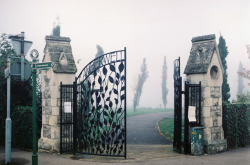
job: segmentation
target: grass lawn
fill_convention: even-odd
[[[135,113],[133,109],[127,109],[127,117],[131,117],[132,116],[146,114],[153,113],[162,112],[173,111],[174,109],[169,108],[165,109],[161,108],[137,108],[137,110]]]
[[[174,119],[172,118],[169,118],[162,120],[158,122],[158,125],[160,129],[160,132],[168,139],[172,141],[173,141],[174,131]]]

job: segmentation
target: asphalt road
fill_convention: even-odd
[[[127,118],[127,144],[172,144],[172,142],[166,139],[160,133],[158,129],[158,125],[157,122],[166,118],[167,117],[173,117],[173,111],[169,111],[171,112],[164,112],[149,114],[140,115],[134,116]]]

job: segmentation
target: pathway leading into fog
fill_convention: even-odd
[[[129,117],[127,119],[127,144],[172,144],[172,142],[164,138],[159,132],[157,122],[166,118],[173,118],[174,116],[174,112],[172,111],[168,111],[170,112],[161,112],[157,113],[140,115]]]

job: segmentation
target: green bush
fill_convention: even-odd
[[[32,118],[33,120],[32,107],[30,106],[16,106],[16,107],[12,109],[11,113],[12,127],[12,147],[28,150],[32,149],[33,143],[33,137]],[[3,112],[1,109],[1,111],[3,115],[0,119],[1,123],[0,132],[0,145],[4,145],[5,143],[5,125],[6,113],[5,109]],[[37,139],[41,138],[40,137],[41,121],[39,120],[37,122]],[[42,117],[41,116],[41,110],[40,112],[38,108],[38,118]]]
[[[223,124],[225,135],[226,140],[227,138],[228,149],[235,148],[239,146],[245,146],[250,143],[249,142],[249,118],[250,110],[249,97],[249,93],[245,93],[247,94],[239,95],[237,98],[237,102],[236,100],[234,104],[224,103],[223,106],[223,112],[224,120]]]
[[[23,149],[32,149],[33,142],[32,140],[33,136],[32,131],[32,110],[31,112],[32,107],[28,106],[17,106],[14,110],[14,112],[11,117],[12,119],[12,146]]]
[[[13,79],[11,79],[11,89],[10,106],[10,110],[12,122],[12,147],[17,147],[21,148],[26,149],[32,148],[32,140],[30,140],[32,137],[32,124],[31,126],[32,118],[31,106],[32,104],[32,81],[31,77],[28,81],[22,82],[16,81]],[[6,106],[7,98],[7,81],[5,77],[4,71],[7,66],[7,56],[17,57],[16,53],[11,45],[11,43],[8,39],[9,36],[6,34],[1,34],[0,39],[0,145],[4,146],[5,142],[5,123],[7,115],[6,114],[7,104]],[[40,137],[41,119],[41,82],[40,80],[41,76],[37,75],[37,103],[38,121],[37,123],[38,127],[37,136]],[[12,59],[12,64],[14,61]]]

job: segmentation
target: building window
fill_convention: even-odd
[[[210,75],[212,80],[217,80],[218,79],[219,71],[217,66],[212,66],[210,71]]]

